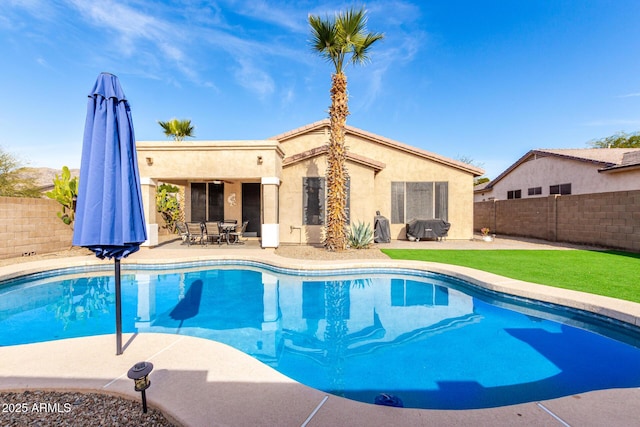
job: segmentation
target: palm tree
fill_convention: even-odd
[[[191,120],[179,120],[174,118],[167,122],[158,121],[159,125],[163,128],[164,132],[167,137],[173,137],[175,141],[183,141],[185,137],[192,137],[196,136],[193,134],[194,128],[191,124]]]
[[[338,251],[346,249],[347,239],[347,221],[346,210],[348,173],[345,166],[346,150],[344,138],[346,121],[348,114],[347,78],[343,71],[346,60],[354,65],[366,63],[369,59],[367,53],[373,43],[384,38],[382,33],[368,33],[366,29],[367,18],[365,9],[352,9],[346,12],[340,12],[332,19],[309,15],[309,22],[312,32],[312,49],[333,64],[336,71],[332,74],[331,105],[329,109],[330,127],[330,137],[328,145],[326,180],[327,188],[327,219],[324,245],[327,250]]]

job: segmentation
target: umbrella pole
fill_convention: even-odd
[[[114,262],[115,262],[115,285],[116,323],[116,337],[117,351],[116,355],[122,355],[122,330],[121,307],[121,279],[120,264],[120,260],[116,258]]]

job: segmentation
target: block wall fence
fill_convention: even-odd
[[[58,218],[57,214],[61,209],[61,205],[56,201],[46,198],[34,198],[0,197],[0,259],[4,259],[48,253],[69,249],[72,245],[73,230]],[[163,226],[165,223],[160,214],[156,213],[156,221],[160,226],[159,235],[165,235],[172,234]]]
[[[636,252],[640,252],[640,191],[622,191],[616,192],[575,195],[555,195],[546,197],[478,202],[474,203],[474,229],[479,230],[484,227],[490,228],[492,234],[537,238],[550,241],[591,245]]]
[[[61,210],[61,204],[51,199],[7,197],[0,197],[0,259],[34,255],[69,249],[71,245],[73,232],[71,227],[63,223],[57,216],[57,212]]]
[[[474,203],[474,230],[488,226],[494,234],[537,238],[551,241],[584,244],[640,252],[640,191],[615,192],[580,195],[566,195],[524,199],[478,202]],[[0,197],[0,259],[33,255],[65,250],[71,247],[72,229],[61,221],[56,214],[61,207],[56,201],[48,199]]]

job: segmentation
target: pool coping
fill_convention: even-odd
[[[154,387],[148,393],[149,402],[183,425],[333,425],[337,422],[342,425],[449,425],[472,424],[476,425],[553,424],[559,419],[568,424],[592,425],[637,419],[640,413],[640,398],[640,388],[602,390],[540,402],[534,402],[497,408],[458,411],[390,408],[356,402],[327,394],[295,382],[239,351],[220,343],[191,337],[144,333],[137,335],[125,334],[124,342],[129,344],[121,356],[115,356],[113,335],[82,338],[0,348],[0,365],[1,390],[37,389],[64,389],[113,393],[139,399],[126,375],[127,368],[138,360],[152,360],[158,369],[152,376]],[[448,275],[491,290],[585,310],[636,325],[640,316],[640,304],[515,280],[468,268],[428,262],[397,260],[310,261],[279,257],[271,251],[254,251],[257,253],[206,254],[167,252],[159,259],[160,252],[146,251],[122,261],[128,267],[218,260],[255,262],[288,269],[324,271],[348,268],[406,268]],[[107,266],[114,263],[87,256],[34,262],[0,268],[0,280],[66,267]],[[198,375],[196,391],[192,380],[195,371]],[[221,395],[221,387],[230,395]],[[96,372],[96,362],[101,368]]]

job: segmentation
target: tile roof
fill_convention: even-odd
[[[313,157],[324,154],[328,151],[328,145],[323,145],[294,155],[286,158],[283,162],[283,166],[287,166]],[[374,160],[364,156],[359,155],[349,151],[347,151],[346,157],[350,160],[364,165],[370,167],[378,172],[386,167],[385,163]]]
[[[543,149],[533,150],[540,154],[549,153],[547,154],[583,161],[590,161],[596,163],[601,163],[611,165],[621,164],[625,153],[635,150],[640,152],[640,149],[622,148],[588,148],[586,149]]]
[[[481,176],[485,172],[480,168],[427,151],[384,137],[347,125],[345,129],[346,133],[361,137],[386,146],[414,154],[421,157],[459,169],[471,173],[475,176]],[[269,138],[284,143],[289,139],[316,130],[329,127],[330,123],[329,119],[324,119]]]

